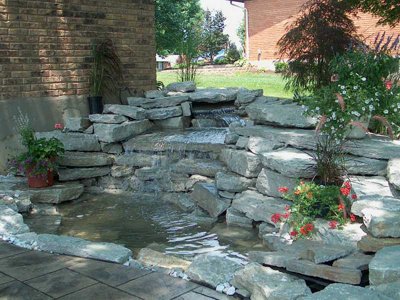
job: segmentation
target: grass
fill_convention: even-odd
[[[233,87],[241,87],[249,89],[264,89],[264,96],[269,96],[287,98],[293,98],[293,93],[285,91],[284,88],[285,83],[283,79],[279,74],[271,73],[238,72],[233,74],[217,74],[213,73],[209,74],[198,74],[196,82],[198,87],[214,87],[218,88]],[[162,82],[167,85],[178,80],[175,72],[164,72],[157,72],[157,80]]]

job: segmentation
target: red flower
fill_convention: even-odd
[[[314,229],[314,225],[311,223],[309,223],[305,225],[306,230],[309,232],[313,231]]]
[[[271,221],[275,224],[277,224],[279,222],[281,218],[281,214],[277,213],[273,214],[271,217]]]
[[[390,80],[386,80],[385,82],[385,86],[387,90],[388,90],[392,89],[393,85],[393,82]]]
[[[285,205],[285,209],[284,207],[285,211],[289,212],[288,211],[290,210],[290,206],[289,205]]]
[[[337,227],[338,222],[333,220],[328,223],[329,224],[329,228],[332,229],[336,229]]]
[[[296,237],[298,234],[298,232],[294,230],[295,231],[292,231],[289,233],[291,237]]]
[[[54,126],[55,129],[63,129],[63,125],[60,123],[56,123]]]
[[[284,214],[280,216],[284,218],[284,219],[288,219],[290,216],[290,212],[288,211]]]
[[[344,182],[344,187],[348,188],[346,189],[351,189],[351,185],[349,181],[345,181],[347,182]]]
[[[308,232],[305,228],[305,226],[304,226],[300,228],[300,233],[303,235],[307,235],[308,233]]]
[[[287,187],[279,187],[278,190],[280,193],[287,193],[289,190],[289,188]]]
[[[350,217],[351,222],[356,222],[356,216],[353,214],[351,214]]]
[[[338,211],[343,211],[345,208],[344,204],[339,204],[338,207]]]
[[[351,197],[353,200],[357,200],[357,198],[358,198],[356,194],[352,194]]]
[[[350,194],[350,189],[346,187],[342,187],[344,188],[340,188],[340,191],[342,195],[347,196]]]

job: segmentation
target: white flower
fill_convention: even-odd
[[[374,110],[374,109],[373,105],[369,105],[369,107],[370,111]]]
[[[400,110],[400,103],[397,103],[397,106]]]
[[[360,113],[356,111],[352,111],[351,113],[356,116],[359,117],[362,115]]]
[[[318,111],[321,109],[318,107],[316,107],[315,110]]]
[[[390,112],[388,110],[384,110],[384,114],[388,114]]]
[[[361,81],[366,81],[366,78],[364,77],[360,78],[363,80]]]
[[[344,87],[343,85],[339,87],[343,90],[345,89],[345,86]]]
[[[363,109],[361,110],[366,111],[366,108],[364,107],[361,108]]]
[[[356,90],[358,89],[358,86],[354,86],[353,89]]]
[[[343,95],[346,95],[346,91],[344,89],[342,92]]]
[[[399,110],[396,108],[395,107],[394,112],[397,112]]]
[[[376,91],[375,96],[379,96],[379,92],[377,92]]]

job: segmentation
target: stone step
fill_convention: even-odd
[[[110,171],[111,170],[109,166],[104,166],[106,167],[102,167],[80,168],[62,168],[58,169],[59,180],[62,181],[72,181],[82,179],[94,178],[109,175]]]
[[[77,183],[60,183],[54,185],[50,187],[37,189],[29,189],[29,193],[31,194],[31,201],[34,203],[45,203],[58,204],[67,201],[75,200],[81,196],[84,190],[84,185]]]
[[[195,159],[182,159],[170,168],[173,171],[179,173],[191,175],[200,175],[210,177],[214,177],[217,173],[226,169],[224,165],[220,162],[215,160]]]
[[[128,117],[127,119],[125,116],[113,114],[91,114],[93,115],[89,115],[89,120],[94,123],[98,123],[115,124],[119,124],[128,121]]]
[[[110,104],[104,105],[104,109],[103,113],[111,113],[128,117],[131,119],[138,120],[144,120],[146,117],[146,111],[142,108],[132,106],[124,105]]]
[[[199,89],[195,92],[189,93],[188,95],[191,102],[216,103],[227,102],[235,101],[237,96],[238,90],[239,89],[232,88],[228,88],[226,89]]]
[[[148,120],[143,120],[139,121],[126,122],[121,124],[108,124],[94,123],[94,134],[98,137],[99,141],[109,143],[117,142],[126,140],[138,135],[145,133],[153,127],[153,124]]]
[[[181,106],[173,106],[175,107],[170,107],[160,108],[150,109],[146,110],[146,115],[147,119],[152,120],[163,120],[171,118],[176,117],[182,116],[183,112]]]
[[[111,156],[107,154],[98,152],[72,152],[66,151],[58,160],[59,165],[69,167],[91,167],[104,166],[111,165],[113,162]]]
[[[94,135],[90,134],[78,133],[64,133],[60,131],[53,131],[49,132],[40,132],[36,133],[36,138],[44,138],[49,139],[54,137],[60,140],[63,144],[66,151],[82,151],[86,152],[99,151],[101,150],[98,137]]]

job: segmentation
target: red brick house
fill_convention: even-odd
[[[279,58],[278,54],[277,43],[284,33],[287,26],[296,19],[301,7],[308,0],[232,0],[231,2],[237,2],[244,3],[247,23],[247,55],[250,61],[255,65],[271,69],[273,68],[273,62]],[[400,34],[400,26],[393,28],[386,26],[377,26],[377,18],[365,13],[359,13],[358,17],[353,19],[358,29],[358,33],[364,36],[364,38],[370,41],[374,39],[377,33],[385,31],[389,34],[393,33]]]

